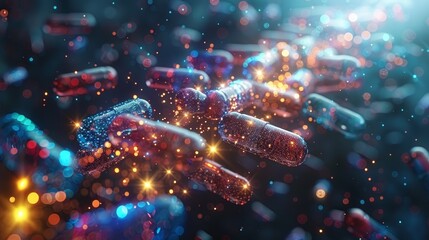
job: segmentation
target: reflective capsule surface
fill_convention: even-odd
[[[219,78],[228,78],[230,75],[233,68],[233,62],[234,58],[233,58],[232,54],[227,51],[223,50],[212,50],[211,52],[203,51],[197,51],[193,50],[190,55],[187,59],[190,67],[206,72],[210,76],[215,76]]]
[[[243,62],[243,74],[246,78],[250,79],[261,80],[271,75],[276,69],[279,65],[280,56],[278,52],[277,48],[273,48],[273,49],[266,51],[255,56],[250,57]]]
[[[429,155],[428,151],[424,148],[420,146],[415,146],[417,147],[413,147],[410,151],[411,154],[411,158],[406,162],[413,172],[422,182],[427,190],[429,190]]]
[[[92,14],[86,13],[67,13],[69,14],[61,13],[56,13],[58,14],[53,14],[49,17],[44,26],[43,29],[45,33],[53,35],[69,35],[88,34],[91,30],[96,24],[96,19]]]
[[[185,88],[178,91],[175,98],[175,102],[176,106],[179,111],[184,111],[189,112],[193,114],[204,113],[206,110],[206,103],[207,95],[193,88]]]
[[[251,116],[234,112],[224,115],[220,122],[218,131],[223,140],[253,154],[255,154],[263,158],[267,158],[281,164],[293,167],[298,166],[303,162],[308,151],[306,142],[299,136],[293,133],[272,125],[267,122],[258,119]]]
[[[128,114],[125,115],[120,115],[113,120],[108,130],[108,135],[110,140],[113,145],[118,146],[135,155],[147,155],[147,151],[153,154],[161,153],[160,154],[170,153],[176,157],[201,161],[204,155],[207,141],[198,134],[182,128],[162,122],[158,122]]]
[[[79,142],[81,148],[88,149],[103,147],[105,142],[108,141],[107,130],[111,123],[113,119],[117,116],[121,114],[128,113],[138,116],[150,118],[152,115],[152,109],[149,103],[142,99],[133,99],[122,102],[106,110],[96,114],[97,115],[90,116],[82,120],[79,129],[77,133],[77,138]]]
[[[191,179],[202,184],[210,191],[214,193],[219,195],[226,200],[238,205],[243,205],[249,201],[252,193],[252,189],[248,180],[242,176],[225,168],[219,164],[211,160],[205,159],[200,165],[196,171],[190,174]]]
[[[107,67],[99,67],[95,68],[87,69],[77,72],[64,74],[60,75],[55,79],[53,83],[54,87],[53,89],[55,93],[59,96],[75,96],[82,95],[101,90],[105,90],[115,88],[117,84],[117,73],[115,69],[109,66]]]
[[[210,78],[205,72],[198,70],[183,68],[173,68],[159,67],[155,67],[148,70],[146,85],[151,88],[177,91],[183,88],[190,88],[188,87],[206,89],[210,87]]]
[[[103,172],[112,166],[125,159],[129,154],[122,152],[119,148],[109,147],[110,148],[102,147],[99,148],[91,149],[82,149],[77,152],[76,156],[78,167],[79,172],[86,175],[94,175],[99,174]]]
[[[302,111],[305,116],[312,118],[312,120],[321,125],[327,129],[331,129],[337,131],[341,133],[347,137],[354,137],[360,134],[365,130],[366,126],[364,118],[361,115],[346,108],[344,108],[339,105],[332,100],[318,94],[313,93],[308,95],[303,105]]]
[[[319,54],[316,59],[316,68],[312,69],[315,75],[321,80],[320,84],[324,84],[327,82],[345,81],[346,82],[353,81],[357,80],[360,76],[360,69],[361,65],[358,59],[352,56],[345,55]]]

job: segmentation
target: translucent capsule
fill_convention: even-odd
[[[96,19],[92,14],[86,13],[70,13],[66,14],[63,13],[59,14],[53,14],[49,17],[44,26],[43,29],[45,33],[53,35],[69,35],[88,34],[91,30],[96,24]]]
[[[422,182],[427,190],[429,190],[429,154],[428,152],[425,148],[418,146],[414,147],[410,150],[411,156],[411,160],[407,161],[407,165],[410,167],[413,172]]]
[[[294,90],[287,90],[285,91],[270,87],[265,84],[253,83],[254,88],[253,103],[257,106],[261,108],[265,111],[273,112],[282,117],[289,117],[298,115],[302,105],[300,95]]]
[[[322,126],[327,129],[332,129],[341,133],[347,137],[355,137],[364,131],[366,126],[364,118],[361,115],[346,108],[344,108],[339,105],[332,100],[318,94],[313,93],[308,95],[303,105],[303,114]]]
[[[59,96],[73,96],[84,95],[89,93],[108,89],[115,88],[117,84],[117,73],[115,69],[109,66],[107,67],[100,67],[82,70],[82,71],[64,74],[60,75],[55,79],[53,83],[54,87],[53,89],[55,93]]]
[[[206,110],[206,103],[207,95],[193,88],[185,88],[180,90],[176,93],[175,102],[176,106],[179,111],[185,111],[194,114],[204,113]]]
[[[361,65],[358,59],[352,56],[346,55],[319,54],[316,58],[316,67],[312,69],[314,74],[321,80],[320,84],[334,84],[340,81],[347,82],[351,82],[357,80],[360,76],[360,69]]]
[[[152,109],[150,105],[147,101],[140,99],[133,99],[122,102],[104,111],[88,117],[82,120],[79,129],[77,133],[77,138],[82,149],[91,149],[103,147],[106,141],[108,141],[108,136],[106,132],[112,121],[115,117],[121,114],[128,113],[135,114],[133,115],[149,118],[152,116]]]
[[[0,119],[0,159],[8,169],[13,171],[22,177],[28,177],[34,185],[37,192],[42,193],[54,193],[60,191],[64,191],[67,197],[72,197],[79,187],[83,176],[74,170],[74,155],[70,151],[59,146],[51,139],[42,132],[31,120],[20,114],[16,113],[12,113],[5,116]]]
[[[87,149],[82,149],[77,152],[76,157],[78,165],[78,169],[82,174],[91,175],[95,175],[99,174],[103,172],[112,166],[126,158],[129,154],[123,152],[118,148],[110,147],[108,148],[104,147],[93,149],[85,150]]]
[[[201,183],[210,191],[220,196],[226,200],[238,205],[243,205],[249,201],[251,196],[252,192],[251,186],[248,180],[240,175],[225,168],[219,164],[213,161],[205,159],[201,164],[196,171],[190,174],[190,178],[195,181]]]
[[[183,68],[176,68],[155,67],[150,69],[147,75],[148,80],[146,81],[146,85],[151,88],[159,89],[172,90],[177,91],[181,89],[190,87],[203,89],[210,88],[210,78],[205,72],[198,70]]]
[[[242,66],[243,62],[247,59],[252,56],[255,56],[266,50],[265,48],[258,44],[227,44],[226,46],[226,50],[232,54],[234,59],[233,61],[234,65],[238,66]]]
[[[223,50],[212,50],[211,52],[203,51],[198,52],[198,51],[193,50],[190,55],[187,59],[188,59],[189,67],[204,71],[210,76],[215,76],[219,78],[228,78],[230,75],[233,68],[233,62],[234,58],[233,58],[232,54],[227,51]]]
[[[356,208],[352,208],[346,212],[344,220],[345,225],[348,231],[357,237],[366,239],[371,240],[396,240],[397,238],[390,233],[384,226],[377,222],[360,209]]]
[[[303,68],[298,70],[288,78],[284,81],[290,88],[294,89],[303,96],[305,96],[314,91],[314,87],[317,80],[310,70]]]
[[[278,52],[277,48],[273,48],[273,49],[266,51],[255,56],[250,57],[243,62],[243,75],[249,79],[262,80],[274,73],[274,72],[279,65],[280,56]]]
[[[141,201],[134,203],[123,203],[112,208],[105,208],[101,206],[97,209],[81,214],[74,214],[66,226],[72,227],[71,231],[63,231],[63,234],[58,237],[58,239],[129,239],[158,240],[167,240],[180,239],[184,232],[183,226],[185,219],[185,208],[183,204],[177,197],[173,196],[161,195],[150,201]]]
[[[298,166],[303,162],[308,151],[306,142],[299,136],[293,133],[272,125],[267,122],[258,119],[248,115],[232,112],[223,116],[219,124],[218,131],[223,140],[253,154],[255,154],[263,158],[267,158],[281,164],[293,167]]]
[[[128,152],[137,155],[144,155],[148,152],[155,154],[159,153],[162,154],[169,153],[178,158],[190,159],[197,161],[201,161],[204,155],[207,141],[198,134],[182,128],[162,122],[159,122],[150,120],[128,114],[118,116],[113,120],[108,130],[109,139],[113,145],[122,147],[124,149],[128,149]]]
[[[24,79],[28,77],[28,71],[23,67],[17,67],[8,71],[3,74],[3,80],[6,85],[18,84],[22,82]],[[1,86],[1,81],[0,84]]]

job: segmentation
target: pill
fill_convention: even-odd
[[[149,118],[152,116],[152,109],[149,103],[142,99],[138,99],[128,100],[120,103],[106,110],[96,114],[92,116],[87,117],[83,119],[78,130],[77,134],[77,138],[81,148],[86,149],[91,149],[96,148],[103,147],[106,141],[108,141],[108,136],[106,132],[112,121],[115,117],[121,114],[126,113],[130,113],[135,115],[144,117]]]
[[[294,89],[303,96],[305,96],[314,91],[315,84],[317,80],[310,70],[303,68],[298,70],[294,73],[288,78],[286,78],[285,83],[292,89]]]
[[[364,131],[366,126],[364,118],[361,115],[346,108],[342,107],[333,101],[325,97],[315,93],[311,93],[313,94],[308,95],[303,105],[302,111],[305,116],[309,117],[313,121],[323,126],[324,128],[333,130],[341,133],[347,137],[355,137],[360,134]]]
[[[122,151],[118,148],[112,147],[106,148],[108,147],[99,147],[101,148],[87,149],[81,149],[77,152],[76,156],[78,167],[78,171],[86,175],[96,175],[102,173],[112,166],[125,159],[125,157],[130,155]]]
[[[420,146],[415,146],[417,147],[413,147],[410,151],[411,155],[411,158],[406,162],[409,167],[410,167],[412,171],[422,182],[427,190],[429,190],[429,155],[428,151],[424,148]]]
[[[279,66],[279,62],[280,58],[277,48],[273,48],[269,50],[261,53],[255,56],[250,57],[243,62],[243,74],[246,78],[251,79],[258,80],[262,80],[268,77],[270,77]]]
[[[385,227],[373,219],[360,209],[356,208],[352,208],[346,212],[344,220],[345,225],[348,231],[357,237],[366,239],[371,240],[375,240],[388,239],[393,240],[398,239],[390,233]]]
[[[225,48],[226,50],[232,54],[234,58],[233,62],[235,66],[242,66],[243,62],[247,59],[252,56],[255,56],[266,50],[264,47],[258,44],[227,44]]]
[[[193,50],[190,55],[187,59],[188,61],[189,67],[206,72],[210,76],[215,76],[219,78],[225,78],[225,79],[229,77],[233,68],[233,62],[234,58],[233,58],[232,54],[227,51],[223,50],[213,50],[209,52],[207,51],[197,51]]]
[[[135,155],[145,155],[147,151],[151,151],[153,155],[159,153],[162,154],[169,153],[178,158],[189,159],[195,161],[201,161],[204,155],[207,141],[198,134],[191,131],[162,122],[158,121],[154,121],[128,114],[117,116],[112,122],[108,130],[108,135],[111,143],[115,146],[119,146],[124,149],[128,149],[128,152]]]
[[[92,14],[86,13],[56,13],[58,14],[53,14],[49,17],[44,26],[43,29],[45,33],[53,35],[69,35],[88,34],[91,30],[96,24],[96,19]]]
[[[293,167],[300,165],[303,162],[308,151],[306,142],[299,136],[293,133],[272,125],[267,122],[258,119],[251,116],[235,112],[231,112],[223,116],[219,124],[218,131],[223,140],[246,151],[259,156],[263,158],[267,158],[281,164]]]
[[[344,82],[356,81],[360,76],[360,69],[361,65],[358,59],[353,56],[345,55],[319,54],[316,58],[316,67],[312,69],[314,74],[321,80],[322,84],[329,82],[343,81]]]
[[[220,196],[226,200],[238,205],[243,205],[249,201],[252,193],[251,185],[247,179],[240,175],[225,168],[219,164],[211,160],[205,159],[201,164],[196,171],[190,174],[190,179],[203,184],[208,190]]]
[[[148,71],[146,85],[151,88],[177,91],[181,89],[190,87],[200,89],[206,89],[210,88],[210,79],[208,75],[204,72],[199,70],[183,68],[175,68],[157,67],[153,67]]]
[[[53,83],[54,87],[53,89],[55,93],[59,96],[75,96],[87,94],[92,92],[101,91],[109,89],[115,88],[117,84],[117,73],[115,69],[109,66],[107,67],[101,67],[93,68],[71,73],[62,74],[57,77],[56,78]]]

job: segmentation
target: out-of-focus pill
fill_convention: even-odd
[[[254,90],[253,99],[253,104],[261,108],[265,111],[276,113],[278,116],[285,117],[297,116],[298,115],[302,105],[300,95],[294,90],[287,90],[285,91],[276,89],[265,84],[253,83]]]
[[[274,48],[259,54],[255,56],[250,57],[243,62],[243,75],[249,79],[262,80],[271,75],[276,69],[276,68],[280,66],[279,62],[280,58],[277,48]]]
[[[81,148],[86,149],[91,149],[103,147],[106,141],[108,141],[108,136],[106,132],[112,121],[115,117],[121,114],[128,113],[135,114],[133,115],[149,118],[152,116],[152,109],[150,105],[147,101],[140,99],[133,99],[122,102],[106,110],[96,114],[97,115],[90,116],[82,120],[79,129],[77,133],[77,138],[79,142]]]
[[[303,96],[305,96],[314,91],[314,88],[317,80],[310,70],[302,68],[298,70],[288,78],[284,81],[290,88],[294,89]]]
[[[429,190],[429,154],[428,152],[425,148],[418,146],[414,147],[410,150],[411,156],[411,158],[406,162],[413,172],[422,182],[427,190]]]
[[[219,124],[218,131],[223,140],[253,154],[255,154],[263,158],[267,158],[281,164],[293,167],[298,166],[303,162],[308,151],[306,142],[299,136],[295,134],[248,115],[232,112],[223,116]]]
[[[204,72],[199,70],[183,68],[177,68],[153,67],[148,71],[146,85],[151,88],[159,89],[172,90],[177,91],[183,88],[188,88],[190,87],[200,89],[206,89],[210,88],[210,79],[208,75]]]
[[[17,67],[13,69],[4,73],[3,76],[3,81],[4,81],[6,85],[16,84],[22,82],[28,75],[28,71],[23,67]]]
[[[200,41],[202,34],[198,31],[194,29],[182,27],[176,27],[173,32],[175,39],[179,40],[181,44],[188,44],[192,42],[196,42]]]
[[[125,153],[118,148],[111,147],[109,142],[108,144],[106,144],[110,147],[103,147],[92,149],[82,149],[77,152],[76,156],[78,167],[79,172],[86,175],[97,175],[102,173],[110,167],[125,159],[129,154]]]
[[[149,152],[165,154],[166,153],[170,153],[176,157],[180,158],[189,159],[193,161],[201,161],[205,153],[206,143],[205,139],[198,134],[182,128],[162,122],[158,122],[128,114],[118,116],[113,120],[108,130],[108,135],[110,140],[113,145],[121,147],[128,152],[137,156],[141,155],[145,156]]]
[[[366,239],[371,240],[396,240],[397,238],[388,231],[384,226],[377,222],[360,209],[356,208],[352,208],[346,212],[344,220],[345,225],[348,231],[357,237]]]
[[[325,97],[315,93],[311,93],[313,94],[308,95],[303,105],[303,114],[322,126],[327,129],[332,129],[341,133],[347,137],[354,137],[358,135],[364,131],[366,126],[365,121],[363,117],[357,113],[350,110],[342,107],[333,101]]]
[[[205,159],[200,165],[196,171],[190,174],[190,178],[195,181],[201,183],[210,191],[217,194],[226,200],[238,205],[243,205],[249,201],[251,196],[252,192],[251,186],[248,180],[240,175],[225,168],[219,164],[211,160]]]
[[[302,228],[297,227],[293,229],[292,229],[291,233],[287,236],[285,240],[311,240],[311,234],[310,234],[302,229]]]
[[[351,82],[357,80],[360,76],[360,68],[361,66],[359,60],[352,56],[346,55],[319,54],[316,59],[316,67],[312,69],[314,74],[320,79],[322,84],[332,81],[336,82],[337,81]]]
[[[225,48],[226,50],[232,54],[234,58],[233,62],[235,66],[242,66],[243,62],[250,57],[255,56],[266,50],[267,49],[258,44],[227,44]]]
[[[59,96],[75,96],[87,94],[93,92],[115,88],[117,84],[117,73],[115,69],[109,66],[107,67],[100,67],[82,70],[82,71],[64,74],[60,75],[55,79],[53,83],[54,87],[53,89],[55,93]]]
[[[274,220],[274,219],[276,215],[273,211],[259,201],[256,201],[252,203],[251,207],[253,211],[254,212],[259,216],[263,219],[262,220],[269,222],[270,221]]]
[[[215,76],[219,78],[225,78],[225,79],[229,77],[233,68],[233,62],[234,58],[233,58],[232,54],[227,51],[223,50],[214,50],[210,52],[204,51],[199,52],[194,50],[190,55],[187,59],[190,66],[189,67],[204,71],[210,76]]]
[[[96,19],[92,14],[86,13],[71,13],[65,14],[64,12],[60,14],[52,14],[46,22],[43,28],[44,32],[48,34],[55,35],[69,35],[88,34],[91,30],[96,24]]]
[[[71,197],[78,189],[83,176],[76,172],[74,168],[75,167],[74,154],[68,150],[62,148],[40,130],[31,120],[20,114],[16,113],[12,113],[5,116],[0,119],[0,159],[8,169],[25,178],[29,178],[34,185],[38,193],[54,193],[60,191],[64,191],[67,197]]]

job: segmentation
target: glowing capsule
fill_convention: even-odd
[[[24,174],[31,177],[31,181],[34,185],[38,193],[44,193],[61,191],[65,191],[70,198],[79,187],[82,176],[74,170],[74,154],[58,145],[41,131],[31,120],[20,114],[16,113],[12,113],[5,116],[0,119],[0,159],[7,168],[19,174]]]
[[[235,66],[242,66],[243,62],[250,57],[255,56],[267,49],[263,48],[260,44],[227,44],[226,46],[226,50],[232,54],[234,59],[233,62]]]
[[[308,95],[305,102],[304,102],[302,111],[305,116],[310,117],[317,123],[321,125],[327,129],[331,129],[337,131],[341,133],[347,137],[354,137],[358,135],[364,131],[366,126],[365,121],[363,117],[357,113],[350,110],[342,107],[333,101],[325,97],[318,94],[313,93]]]
[[[253,154],[257,155],[263,158],[267,158],[281,164],[293,167],[298,166],[303,162],[308,151],[306,142],[299,136],[293,133],[272,125],[267,122],[258,119],[248,115],[232,112],[223,116],[220,122],[218,131],[223,140]]]
[[[211,52],[203,51],[205,52],[192,51],[190,56],[188,58],[189,67],[204,71],[210,76],[215,76],[219,78],[227,78],[230,76],[233,66],[233,58],[232,54],[227,51],[223,50],[212,50]]]
[[[411,158],[407,163],[408,165],[416,176],[421,180],[427,190],[429,190],[429,155],[428,151],[424,148],[419,146],[415,146],[417,147],[414,147],[410,150],[411,154]]]
[[[294,89],[303,96],[305,96],[314,91],[314,87],[317,79],[316,80],[314,76],[310,70],[306,69],[303,68],[298,70],[288,78],[284,81],[290,88]]]
[[[254,88],[253,103],[257,106],[261,108],[265,111],[276,113],[278,116],[285,117],[297,116],[302,105],[300,95],[294,90],[287,90],[285,91],[270,87],[264,84],[255,83],[253,84]]]
[[[61,13],[63,14],[52,14],[46,22],[43,28],[44,32],[48,34],[55,35],[69,35],[88,34],[91,30],[96,24],[96,19],[92,14],[86,13],[71,13],[67,14]]]
[[[108,136],[106,132],[112,121],[118,115],[126,113],[130,113],[138,116],[150,118],[152,115],[152,109],[150,105],[147,101],[140,99],[127,100],[129,101],[122,102],[106,110],[95,115],[85,118],[80,125],[79,129],[77,133],[77,138],[81,147],[81,148],[88,149],[103,147],[106,141],[108,141]]]
[[[255,56],[250,57],[243,62],[243,74],[246,78],[250,79],[261,80],[266,78],[273,74],[276,69],[279,65],[280,56],[278,52],[277,48],[273,48],[273,49],[266,51]]]
[[[346,212],[344,220],[345,225],[348,231],[357,237],[366,239],[371,240],[393,240],[398,239],[390,233],[385,227],[373,219],[360,209],[356,208],[352,208]]]
[[[357,80],[360,76],[360,69],[361,65],[358,59],[352,56],[345,55],[319,54],[316,59],[317,63],[316,64],[317,66],[313,69],[313,73],[321,80],[321,84],[328,84],[332,82],[337,82],[339,81],[348,82]]]
[[[121,115],[115,118],[108,130],[110,140],[113,145],[121,147],[128,150],[129,153],[145,155],[147,151],[162,154],[169,153],[176,157],[201,161],[205,151],[206,143],[205,139],[198,134],[182,128],[162,122],[159,122],[150,120],[128,114],[124,115]]]
[[[150,69],[147,75],[148,80],[146,81],[146,85],[151,88],[177,91],[183,88],[193,87],[194,88],[200,88],[205,89],[210,87],[210,78],[205,72],[198,70],[183,68],[176,68],[155,67]]]
[[[210,191],[220,196],[226,200],[238,205],[243,205],[249,201],[251,196],[252,192],[251,186],[248,180],[240,175],[225,168],[219,164],[213,161],[205,159],[201,164],[196,171],[190,174],[190,178],[195,181],[201,183]]]
[[[53,89],[55,93],[59,96],[75,96],[87,94],[92,92],[101,91],[109,89],[115,88],[117,84],[117,73],[115,69],[109,66],[107,67],[100,67],[82,70],[82,71],[64,74],[60,75],[55,79],[53,83],[54,87]]]

